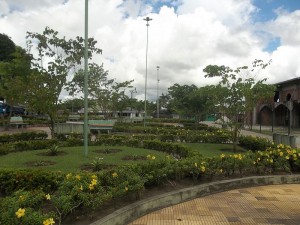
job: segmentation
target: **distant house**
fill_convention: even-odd
[[[257,124],[273,126],[289,126],[293,128],[300,128],[300,78],[293,78],[295,79],[288,80],[281,82],[275,84],[276,88],[274,95],[274,97],[267,102],[262,102],[258,104],[253,113],[253,122]]]

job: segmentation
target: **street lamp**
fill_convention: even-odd
[[[159,80],[160,82],[159,77],[159,68],[161,67],[157,66],[156,69],[157,67],[157,118],[159,118]]]
[[[147,63],[148,47],[148,33],[149,21],[153,20],[152,19],[148,17],[145,17],[147,18],[142,19],[146,21],[147,33],[146,49],[146,67],[145,82],[145,99],[144,112],[145,110],[144,115],[144,128],[146,125],[146,121],[147,111],[146,113],[147,107],[147,102],[146,104],[147,98]]]
[[[134,90],[130,90],[131,96],[130,100],[131,104],[131,111],[132,111],[132,105],[133,93],[137,93],[136,88],[132,89]],[[131,113],[132,113],[132,112],[131,112]]]

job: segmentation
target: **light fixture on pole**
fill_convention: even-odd
[[[159,77],[159,71],[160,67],[159,66],[155,67],[157,68],[157,118],[159,118],[159,80],[160,82]]]
[[[132,89],[134,90],[130,90],[131,96],[130,100],[131,110],[132,111],[132,105],[133,93],[137,93],[136,88]],[[132,113],[133,112],[131,112],[131,113]]]
[[[147,62],[148,48],[148,33],[149,21],[153,20],[152,19],[148,17],[144,18],[145,22],[146,20],[147,33],[146,50],[146,65],[145,82],[145,93],[144,112],[145,110],[144,115],[144,127],[146,126],[147,108],[147,66],[148,60]]]

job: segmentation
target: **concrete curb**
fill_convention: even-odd
[[[212,194],[230,190],[240,188],[260,186],[266,185],[287,184],[300,184],[300,174],[295,175],[285,175],[263,176],[255,176],[235,179],[218,181],[199,185],[175,191],[166,193],[161,195],[151,197],[134,203],[122,208],[103,218],[90,224],[91,225],[124,225],[129,223],[140,217],[156,210],[177,204],[186,201],[196,198]]]

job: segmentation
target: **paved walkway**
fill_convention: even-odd
[[[276,185],[239,189],[220,193],[196,199],[170,207],[159,210],[138,219],[127,225],[213,225],[219,225],[236,224],[247,225],[254,224],[265,225],[269,224],[284,225],[300,225],[300,184],[289,184],[287,185]]]

